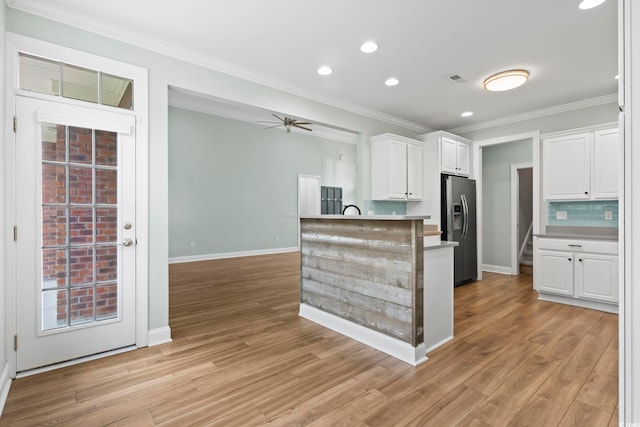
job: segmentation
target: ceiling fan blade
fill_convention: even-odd
[[[307,127],[301,126],[297,123],[294,123],[292,126],[302,129],[309,131],[312,131],[312,129]]]
[[[308,122],[302,122],[296,121],[292,124],[297,125],[310,125],[314,123]]]
[[[281,123],[273,121],[256,121],[256,123],[274,124],[278,123],[277,124],[281,125]]]
[[[273,113],[272,114],[273,116],[280,120],[280,121],[285,122],[285,119],[282,118]]]
[[[278,124],[273,126],[267,127],[264,128],[266,129],[270,129],[283,126],[282,124]]]

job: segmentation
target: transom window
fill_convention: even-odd
[[[95,103],[129,110],[133,110],[133,79],[107,74],[100,71],[81,67],[20,52],[19,57],[19,83],[20,89]]]

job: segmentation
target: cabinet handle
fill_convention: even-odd
[[[570,262],[573,260],[570,258],[568,258],[568,261]]]
[[[587,195],[588,195],[588,191],[585,191],[584,194]]]
[[[582,262],[584,260],[580,259],[579,258],[579,262]]]
[[[576,248],[582,248],[582,245],[574,244],[570,244],[567,246],[571,247]]]

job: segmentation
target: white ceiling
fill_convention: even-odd
[[[609,0],[600,7],[586,11],[578,10],[577,0],[403,0],[394,2],[378,0],[210,0],[135,0],[88,1],[84,0],[7,0],[11,7],[51,16],[55,19],[96,29],[107,35],[149,47],[170,43],[172,49],[205,56],[214,67],[313,98],[399,118],[430,129],[448,129],[472,126],[530,112],[592,99],[611,99],[617,87],[617,1]],[[496,72],[514,68],[526,68],[531,76],[527,85],[509,92],[489,93],[481,88],[482,79]],[[367,55],[360,52],[359,45],[366,40],[374,40],[380,45],[377,52]],[[335,72],[326,78],[316,75],[317,67],[327,64]],[[401,81],[397,87],[386,87],[383,82],[392,75]],[[447,77],[454,74],[462,76],[466,82],[453,84]],[[476,114],[464,119],[459,114],[469,109]]]

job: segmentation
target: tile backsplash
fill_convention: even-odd
[[[549,202],[548,209],[548,225],[559,226],[603,227],[618,227],[618,201],[565,201],[561,202]],[[566,212],[566,219],[558,219],[558,212]],[[605,219],[606,212],[611,212],[611,220]]]
[[[368,211],[373,211],[375,215],[391,215],[395,213],[397,215],[406,215],[406,202],[400,201],[384,201],[368,200],[364,200],[363,203],[362,215],[367,215]]]

